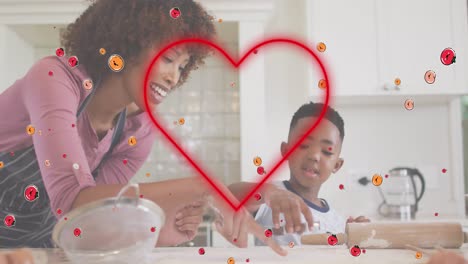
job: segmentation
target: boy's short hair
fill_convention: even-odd
[[[323,103],[313,103],[312,101],[308,103],[301,106],[294,114],[291,121],[290,126],[290,132],[297,123],[300,118],[309,117],[318,117],[323,109],[324,105]],[[327,110],[324,117],[332,123],[338,128],[340,135],[342,142],[344,138],[344,122],[342,118],[336,110],[329,106],[327,106]]]

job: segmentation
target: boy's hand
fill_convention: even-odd
[[[363,216],[360,216],[356,218],[354,218],[350,216],[347,220],[346,223],[360,223],[369,222],[371,221],[367,218]]]
[[[266,203],[272,210],[273,223],[276,229],[280,227],[280,213],[284,214],[286,224],[285,229],[288,233],[301,232],[303,226],[301,220],[301,213],[303,214],[308,224],[310,231],[313,227],[313,219],[312,214],[310,210],[301,197],[289,191],[281,189],[276,187],[274,188],[270,188],[265,194],[265,199]]]

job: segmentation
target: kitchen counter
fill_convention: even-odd
[[[198,255],[198,248],[179,247],[171,248],[155,248],[149,263],[168,264],[184,263],[191,264],[205,263],[204,264],[227,263],[228,258],[233,257],[236,263],[247,263],[247,258],[251,264],[278,264],[282,263],[286,264],[305,263],[311,261],[314,263],[324,263],[328,264],[343,263],[376,264],[374,263],[387,264],[385,263],[397,264],[402,263],[421,264],[426,263],[430,256],[423,255],[422,259],[416,259],[414,251],[407,250],[385,249],[369,249],[364,253],[357,257],[352,256],[346,246],[342,245],[338,246],[299,246],[292,248],[288,248],[289,256],[283,257],[277,255],[267,247],[233,248],[221,248],[205,247],[205,255]],[[34,249],[33,252],[37,257],[42,258],[37,264],[68,264],[72,262],[67,260],[62,250],[58,249]],[[468,244],[465,244],[461,249],[450,249],[463,254],[468,260]]]
[[[336,246],[296,246],[292,248],[285,247],[289,253],[287,257],[281,257],[277,255],[268,247],[256,247],[252,245],[243,249],[234,247],[227,242],[228,247],[221,246],[209,247],[204,247],[205,251],[205,255],[199,255],[198,251],[199,247],[180,247],[156,248],[148,257],[148,263],[169,264],[181,263],[192,264],[228,263],[228,258],[233,257],[236,263],[247,263],[246,259],[250,259],[248,263],[257,264],[269,263],[274,264],[286,263],[290,264],[301,263],[312,260],[316,263],[320,263],[333,264],[338,263],[369,264],[379,263],[384,264],[388,263],[395,264],[403,263],[420,264],[426,263],[429,258],[424,252],[422,259],[415,259],[415,251],[392,249],[366,249],[366,252],[357,257],[351,255],[348,248],[344,245]],[[36,264],[72,264],[61,249],[32,249],[36,260]],[[464,218],[463,219],[443,218],[431,219],[419,219],[414,222],[460,222],[465,232],[468,232],[468,220]],[[460,249],[449,249],[464,255],[468,260],[468,243],[463,245]],[[374,222],[390,222],[380,219]],[[8,249],[0,249],[1,253]]]

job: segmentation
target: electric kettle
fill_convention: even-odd
[[[423,176],[417,168],[398,167],[389,171],[389,175],[378,188],[383,200],[378,209],[380,215],[387,218],[399,219],[402,221],[408,221],[415,218],[415,215],[418,210],[418,204],[422,197],[425,191],[425,181]],[[415,180],[416,177],[420,182],[420,187],[418,191]]]

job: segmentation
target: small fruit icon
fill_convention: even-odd
[[[350,252],[352,256],[356,257],[360,255],[361,253],[361,248],[360,250],[359,246],[356,245],[350,249]]]
[[[328,244],[332,246],[335,246],[338,242],[337,236],[334,234],[333,234],[329,236],[328,239]]]
[[[441,52],[440,59],[442,63],[442,64],[446,65],[450,65],[456,62],[456,56],[455,51],[451,48],[446,48]]]
[[[323,42],[319,42],[317,45],[317,50],[320,52],[324,52],[326,50],[326,46]]]
[[[175,7],[170,10],[170,16],[174,19],[178,19],[176,18],[180,17],[181,13],[180,9],[177,7]]]
[[[5,226],[9,227],[13,227],[14,226],[16,221],[15,222],[15,217],[12,215],[8,215],[4,218],[4,222]]]
[[[413,110],[414,108],[414,101],[412,99],[408,99],[406,100],[404,105],[407,110]]]
[[[395,78],[394,83],[397,87],[398,86],[401,84],[401,79],[397,78]]]
[[[76,237],[80,237],[82,233],[81,229],[79,228],[75,228],[74,230],[74,234]]]
[[[260,193],[256,193],[255,195],[254,193],[254,197],[257,201],[261,200],[262,197]]]
[[[257,168],[257,173],[260,175],[266,174],[265,173],[264,167],[261,166]]]
[[[259,166],[262,164],[262,159],[260,157],[256,156],[257,157],[254,157],[253,161],[254,165],[258,167]]]
[[[377,174],[373,175],[372,179],[372,183],[376,186],[380,186],[382,183],[383,179],[381,175]]]
[[[24,191],[24,196],[27,201],[32,202],[36,200],[39,196],[39,192],[37,187],[34,185],[30,185],[26,187]]]

